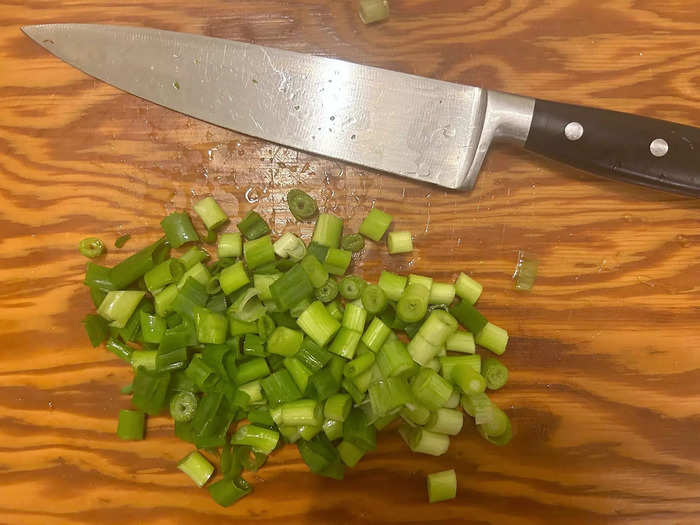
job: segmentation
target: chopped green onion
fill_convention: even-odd
[[[193,207],[194,210],[200,217],[208,231],[214,231],[228,221],[228,217],[221,208],[214,198],[210,196],[203,199],[194,204]]]
[[[259,403],[264,402],[262,391],[262,380],[256,380],[245,384],[238,387],[239,391],[243,391],[248,395],[250,404],[255,404]]]
[[[302,399],[292,402],[286,403],[281,406],[282,410],[282,424],[298,426],[303,425],[309,425],[320,426],[323,422],[323,412],[322,407],[317,401],[310,399]]]
[[[409,284],[405,289],[397,304],[396,311],[398,318],[407,323],[413,323],[423,319],[427,311],[430,290],[421,284]]]
[[[242,498],[246,496],[252,492],[252,487],[242,478],[231,479],[226,477],[214,483],[208,488],[210,495],[215,502],[223,507],[227,507]]]
[[[455,469],[445,471],[429,474],[427,477],[427,487],[429,503],[433,503],[452,499],[456,498],[457,484]]]
[[[497,390],[501,388],[506,384],[508,377],[508,368],[495,358],[489,357],[485,359],[485,360],[482,366],[482,374],[486,380],[487,388],[493,390]]]
[[[401,417],[407,422],[412,425],[425,425],[429,420],[432,413],[425,407],[414,402],[410,402],[405,404],[404,408],[400,412]]]
[[[508,418],[506,421],[506,428],[502,434],[496,435],[487,435],[484,425],[477,425],[477,428],[480,434],[489,442],[498,446],[503,446],[507,444],[511,441],[512,437],[512,428],[511,423]]]
[[[150,292],[154,292],[171,283],[180,281],[186,271],[185,265],[178,259],[172,258],[162,262],[148,271],[144,275],[144,280],[146,287]]]
[[[376,429],[370,424],[364,411],[359,408],[352,408],[343,425],[343,431],[344,439],[352,443],[356,446],[364,450],[374,450],[376,447]]]
[[[324,266],[316,257],[311,254],[306,255],[300,263],[301,266],[306,273],[310,281],[314,288],[320,288],[328,280],[329,276],[328,270]]]
[[[309,298],[303,298],[300,302],[293,306],[289,309],[289,313],[293,318],[297,319],[303,312],[305,310],[310,306],[311,302]]]
[[[317,425],[301,425],[298,427],[299,431],[300,437],[304,440],[308,441],[312,439],[321,432],[323,426]]]
[[[286,356],[291,356],[296,354],[302,345],[303,337],[302,332],[278,325],[267,340],[267,350],[271,353]]]
[[[281,258],[288,258],[296,262],[302,260],[306,254],[306,247],[303,241],[293,233],[287,232],[280,237],[273,245],[275,254]]]
[[[367,286],[367,282],[359,277],[352,275],[347,275],[341,280],[339,286],[339,290],[342,297],[351,301],[360,298],[363,292]]]
[[[445,454],[449,447],[449,437],[448,435],[431,432],[423,428],[416,428],[411,437],[409,442],[409,446],[413,452],[421,453],[435,456],[439,456]]]
[[[363,290],[361,298],[363,307],[367,310],[368,314],[375,315],[382,313],[386,308],[388,303],[386,295],[378,285],[369,285]]]
[[[434,280],[430,277],[414,274],[410,274],[408,278],[408,285],[419,284],[423,286],[430,291]]]
[[[483,328],[475,337],[475,343],[489,350],[498,355],[502,354],[505,352],[509,336],[507,331],[500,327],[488,322]]]
[[[352,359],[354,356],[358,345],[362,336],[361,332],[342,326],[339,331],[328,350],[337,355],[346,359]]]
[[[486,388],[486,380],[477,372],[471,366],[467,365],[459,364],[452,369],[450,376],[451,380],[460,387],[463,392],[467,395],[470,396],[484,392]]]
[[[171,399],[169,405],[170,414],[175,422],[186,422],[191,421],[197,408],[198,401],[193,392],[183,391],[175,394]]]
[[[457,320],[450,314],[442,310],[433,310],[418,331],[418,335],[422,336],[428,342],[438,347],[444,345],[448,337],[457,330]]]
[[[239,262],[224,269],[219,276],[219,280],[221,288],[226,295],[228,295],[238,290],[250,282],[250,281],[242,262]]]
[[[376,362],[384,378],[404,375],[414,370],[415,366],[414,362],[404,344],[399,339],[391,339],[386,341],[376,355]]]
[[[453,302],[456,292],[455,285],[448,283],[440,283],[434,282],[430,290],[429,303],[432,304],[438,304],[449,305]]]
[[[193,226],[189,215],[185,212],[173,212],[161,221],[161,225],[168,241],[172,247],[177,248],[189,242],[195,242],[199,241],[199,237]]]
[[[477,373],[481,373],[481,356],[477,355],[462,355],[460,356],[443,356],[439,358],[441,374],[446,380],[451,381],[452,372],[457,365],[465,365],[469,366]]]
[[[406,404],[411,401],[411,393],[405,379],[399,376],[373,382],[368,389],[370,402],[373,413],[377,416],[382,417],[390,413],[394,413]]]
[[[306,334],[318,344],[324,347],[340,328],[340,323],[331,316],[320,301],[314,301],[307,309],[302,312],[297,321],[298,324]]]
[[[141,367],[152,371],[157,369],[157,350],[134,350],[131,355],[131,364],[134,369]]]
[[[407,349],[413,360],[421,366],[429,366],[430,361],[440,352],[440,347],[429,342],[421,334],[417,334],[408,342]]]
[[[352,407],[352,398],[347,394],[339,393],[333,395],[326,400],[324,406],[324,417],[335,421],[344,422],[348,416]]]
[[[353,378],[364,372],[374,364],[375,356],[372,352],[370,352],[359,356],[345,364],[343,372],[345,377]]]
[[[351,261],[352,252],[341,249],[330,247],[327,252],[324,265],[330,274],[337,275],[344,275]]]
[[[305,367],[314,372],[318,371],[328,363],[332,357],[329,351],[316,344],[314,341],[307,337],[305,337],[300,348],[295,357],[305,365]]]
[[[326,254],[328,250],[328,247],[322,245],[317,242],[313,241],[309,243],[307,250],[309,255],[313,255],[321,264],[325,261]]]
[[[237,232],[232,233],[222,233],[219,237],[217,248],[217,252],[220,259],[229,257],[234,258],[241,257],[243,248],[242,237],[241,233]]]
[[[184,264],[186,270],[190,269],[194,266],[204,261],[209,258],[209,254],[205,250],[198,246],[192,246],[182,255],[177,259]]]
[[[488,322],[484,316],[466,300],[462,300],[455,305],[450,307],[449,311],[465,329],[477,336],[484,328]]]
[[[338,444],[337,449],[341,459],[345,465],[351,468],[357,464],[365,454],[365,450],[346,440],[344,440]]]
[[[340,387],[340,377],[342,377],[342,368],[339,374],[335,373],[333,363],[337,362],[344,363],[344,360],[334,355],[337,361],[332,360],[328,367],[322,369],[314,373],[309,379],[307,390],[308,397],[315,399],[320,402],[327,399],[338,391]]]
[[[133,353],[133,349],[131,347],[115,338],[111,338],[106,341],[105,347],[106,349],[121,359],[131,364],[131,358]]]
[[[344,313],[344,311],[336,300],[334,300],[326,304],[326,308],[328,312],[332,317],[338,321],[342,321]]]
[[[245,335],[243,342],[242,352],[244,357],[265,357],[266,354],[263,341],[261,337],[257,334],[250,333]]]
[[[273,298],[270,289],[271,284],[273,283],[284,275],[280,273],[276,273],[272,274],[253,274],[253,286],[259,292],[259,296],[262,301],[268,301]]]
[[[114,245],[117,248],[121,248],[130,240],[131,236],[131,235],[127,233],[120,236],[115,240]]]
[[[394,301],[398,301],[401,297],[407,285],[407,278],[387,271],[382,271],[378,281],[378,285],[385,293],[389,300]]]
[[[397,232],[390,232],[387,237],[387,247],[389,254],[395,254],[408,253],[413,251],[412,234],[407,231],[401,231]]]
[[[142,440],[144,436],[145,420],[145,415],[143,411],[127,410],[120,410],[118,418],[117,434],[120,439],[125,440]]]
[[[528,253],[519,250],[518,255],[518,259],[513,276],[515,289],[520,290],[527,291],[531,290],[534,284],[537,273],[539,263],[536,257]]]
[[[349,251],[352,253],[357,253],[361,251],[364,247],[364,239],[358,232],[353,234],[348,234],[342,237],[341,242],[341,249]]]
[[[237,226],[240,232],[249,240],[254,240],[270,233],[270,229],[268,225],[262,217],[258,213],[251,209],[245,216],[241,222]]]
[[[446,350],[472,354],[475,353],[475,343],[473,335],[469,332],[460,331],[456,331],[450,335],[445,342]]]
[[[146,292],[131,290],[124,290],[122,291],[109,291],[100,305],[97,312],[103,318],[110,322],[110,326],[118,328],[123,328],[138,306]]]
[[[112,287],[116,290],[125,288],[141,277],[149,270],[164,260],[168,252],[169,247],[165,238],[162,238],[154,243],[144,248],[116,265],[110,270],[109,277]]]
[[[327,470],[333,467],[334,464],[338,464],[342,467],[337,451],[323,433],[310,441],[301,440],[297,445],[302,458],[312,472],[319,474],[327,474]]]
[[[303,260],[302,263],[295,265],[291,269],[270,285],[270,292],[273,298],[282,310],[287,310],[294,306],[303,300],[311,297],[314,291],[314,287],[309,277],[303,268]]]
[[[374,352],[377,353],[392,332],[390,328],[379,318],[375,317],[365,331],[362,337],[361,341]]]
[[[109,325],[107,321],[101,316],[92,314],[88,314],[83,320],[83,324],[93,347],[97,347],[108,339],[110,334]]]
[[[291,214],[299,221],[306,221],[311,219],[318,213],[318,208],[315,201],[311,196],[299,189],[292,189],[287,194],[287,201]]]
[[[270,406],[276,406],[287,402],[294,401],[301,398],[302,394],[296,384],[288,370],[282,368],[260,381],[261,385]]]
[[[328,248],[337,248],[340,246],[343,224],[343,220],[340,218],[330,214],[322,213],[318,217],[312,237],[312,241]]]
[[[319,300],[324,303],[329,303],[335,299],[338,294],[338,289],[339,289],[337,281],[333,278],[329,278],[321,287],[315,289],[315,297]]]
[[[246,384],[258,379],[268,376],[270,374],[270,370],[266,360],[263,358],[254,358],[240,364],[237,369],[235,374],[232,379],[237,384]]]
[[[483,286],[479,283],[464,273],[460,273],[455,283],[456,293],[463,300],[470,304],[475,304],[482,292]]]
[[[343,314],[342,323],[342,327],[344,327],[362,333],[364,331],[367,315],[367,311],[362,306],[355,303],[347,303]]]
[[[334,441],[343,437],[343,422],[330,419],[326,419],[323,424],[322,428],[326,436],[330,441]]]
[[[452,394],[453,390],[452,385],[433,370],[429,368],[420,368],[411,385],[411,389],[416,400],[430,410],[436,410],[444,406]]]
[[[103,243],[99,238],[95,237],[88,237],[81,240],[79,244],[79,249],[80,253],[86,257],[91,258],[95,258],[103,254],[105,250],[105,247]]]
[[[118,289],[116,285],[113,281],[111,276],[112,270],[106,267],[98,265],[92,262],[88,262],[86,266],[86,273],[84,283],[86,285],[92,289],[96,289],[105,292]]]
[[[387,230],[393,219],[392,216],[376,208],[372,208],[361,224],[358,232],[376,242],[379,241]]]
[[[201,455],[198,451],[194,451],[183,458],[177,465],[178,469],[188,475],[200,489],[207,482],[214,472],[214,467],[209,463],[205,457]]]
[[[502,410],[495,406],[492,406],[492,416],[479,425],[480,428],[486,436],[492,436],[494,437],[502,435],[508,429],[509,423],[509,418]]]
[[[249,446],[256,452],[264,454],[270,454],[277,445],[279,438],[279,432],[257,425],[249,424],[239,428],[231,438],[231,444],[236,445],[245,445]]]
[[[275,261],[275,254],[270,235],[265,235],[253,240],[251,240],[245,243],[243,247],[245,261],[248,267],[251,271],[254,269]]]
[[[212,277],[207,268],[201,263],[197,263],[184,273],[177,284],[178,288],[182,289],[187,281],[191,278],[207,288],[211,283]]]
[[[309,369],[299,360],[295,357],[285,357],[283,363],[285,368],[287,369],[297,385],[300,391],[306,391],[309,379],[313,374],[313,371]]]
[[[463,424],[463,414],[461,411],[447,408],[440,408],[433,412],[425,426],[426,430],[442,434],[453,435],[457,435],[462,430]]]

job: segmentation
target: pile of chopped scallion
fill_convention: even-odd
[[[207,486],[212,498],[225,507],[252,491],[242,472],[258,470],[277,447],[294,442],[311,472],[339,480],[376,446],[376,433],[399,421],[398,431],[412,452],[443,455],[464,424],[460,406],[473,418],[482,437],[500,446],[512,439],[509,417],[491,402],[485,391],[502,388],[509,372],[496,358],[475,354],[477,344],[500,356],[506,348],[508,332],[487,321],[474,306],[483,287],[462,272],[454,284],[435,282],[430,277],[382,272],[377,284],[370,284],[357,275],[346,275],[353,253],[363,250],[365,237],[378,242],[388,230],[393,217],[373,207],[357,232],[343,236],[343,219],[319,212],[313,198],[298,189],[288,193],[289,210],[301,222],[317,218],[310,245],[290,232],[273,241],[268,224],[253,210],[237,224],[238,232],[216,234],[229,219],[211,196],[193,206],[208,230],[206,238],[217,243],[217,259],[211,261],[187,213],[172,213],[161,221],[166,236],[110,268],[89,261],[85,280],[98,313],[85,316],[84,324],[93,347],[101,344],[133,367],[135,379],[122,392],[132,396],[133,410],[120,410],[117,433],[121,439],[143,440],[146,416],[169,410],[177,437],[193,444],[194,450],[177,464],[201,488],[211,479],[215,468],[199,449],[219,457],[219,479]],[[456,497],[456,473],[452,470],[430,474],[427,483],[430,503]],[[393,231],[386,238],[391,254],[412,251],[411,234]],[[90,258],[100,254],[105,245],[91,237],[80,248]],[[171,258],[169,249],[191,244],[181,256]]]

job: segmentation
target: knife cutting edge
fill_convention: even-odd
[[[700,198],[700,128],[635,115],[541,100],[331,59],[217,38],[145,28],[86,24],[48,24],[22,27],[23,31],[45,49],[82,71],[134,95],[213,124],[276,143],[454,189],[472,190],[491,143],[501,141],[514,142],[533,152],[606,177]]]

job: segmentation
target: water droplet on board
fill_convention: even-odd
[[[257,203],[259,200],[259,194],[257,188],[256,188],[251,187],[246,190],[245,195],[244,195],[247,202],[252,203]]]
[[[449,125],[444,128],[443,129],[442,133],[444,137],[449,138],[454,138],[456,135],[456,130],[453,126]]]

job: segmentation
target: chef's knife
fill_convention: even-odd
[[[288,146],[451,188],[472,189],[489,147],[493,141],[513,141],[529,150],[603,176],[700,197],[700,129],[634,115],[535,99],[314,56],[222,39],[144,28],[82,24],[53,24],[22,27],[24,32],[51,53],[86,73],[137,96],[219,126]]]

